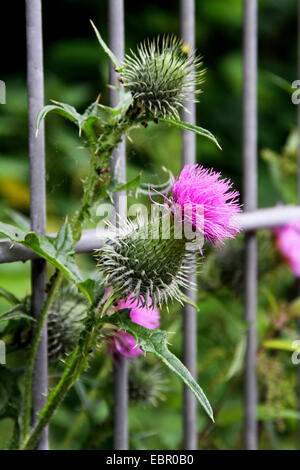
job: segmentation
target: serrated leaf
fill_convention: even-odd
[[[209,131],[203,128],[186,122],[173,120],[174,119],[159,118],[159,122],[164,122],[168,124],[194,132],[199,135],[207,138],[216,144],[221,151],[222,149],[215,136]]]
[[[38,114],[37,118],[37,122],[36,126],[38,131],[42,121],[43,121],[49,112],[54,111],[59,114],[78,125],[78,123],[80,119],[80,115],[76,110],[75,108],[67,104],[58,102],[54,102],[56,103],[52,105],[47,105],[42,108]]]
[[[174,354],[170,352],[167,346],[167,332],[160,330],[151,330],[132,322],[129,315],[129,309],[117,312],[113,315],[100,320],[101,323],[110,323],[115,325],[134,336],[138,345],[145,353],[150,352],[154,354],[171,370],[178,375],[189,388],[198,400],[210,418],[213,420],[213,412],[210,404],[206,396],[201,388],[197,383],[188,370]]]
[[[43,236],[39,236],[34,232],[27,232],[11,225],[0,222],[0,233],[9,238],[12,242],[22,244],[36,253],[40,256],[48,261],[61,271],[71,282],[75,283],[84,294],[90,299],[90,295],[85,283],[84,283],[75,261],[75,255],[72,231],[69,223],[65,222],[61,227],[56,237]]]
[[[113,63],[118,70],[120,67],[118,60],[112,51],[111,51],[102,38],[98,30],[92,20],[90,20],[90,22],[95,32],[97,38],[100,45]]]
[[[88,137],[94,140],[95,136],[92,127],[92,125],[98,118],[97,114],[98,104],[97,102],[92,103],[84,112],[81,116],[74,107],[62,102],[53,101],[54,105],[47,105],[42,108],[38,114],[37,121],[37,133],[42,121],[46,117],[49,112],[54,111],[72,122],[78,126],[79,130],[79,134],[81,134],[82,130],[85,132]]]

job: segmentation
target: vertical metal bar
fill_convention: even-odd
[[[45,161],[44,126],[41,125],[38,137],[35,136],[36,128],[36,119],[38,112],[44,104],[43,61],[42,30],[42,23],[41,0],[26,0],[26,22],[27,44],[27,72],[28,94],[29,149],[30,167],[30,201],[31,229],[40,235],[46,233],[46,194]],[[47,347],[47,327],[45,326],[41,337],[34,370],[33,383],[33,406],[32,425],[36,423],[39,411],[45,406],[48,390],[48,370]],[[32,312],[35,317],[39,316],[46,297],[46,262],[42,260],[33,260],[31,274],[32,282]],[[48,450],[48,428],[43,433],[37,448],[43,450]]]
[[[257,0],[244,0],[244,78],[243,101],[243,175],[244,197],[244,207],[245,211],[254,210],[257,206]],[[258,442],[256,410],[257,410],[257,387],[256,364],[257,337],[256,326],[257,296],[257,241],[255,232],[248,232],[245,237],[245,319],[249,326],[247,334],[247,343],[245,369],[245,445],[246,449],[253,450],[257,448]]]
[[[183,309],[183,361],[194,377],[196,377],[197,369],[197,321],[195,309],[190,305],[186,304]],[[188,450],[197,450],[197,402],[194,396],[188,388],[184,385],[183,398],[183,434],[184,448]],[[192,51],[195,47],[195,0],[181,0],[180,5],[181,31],[182,40],[190,46]],[[193,165],[196,161],[196,138],[194,133],[182,130],[182,165],[189,163]],[[185,105],[188,111],[184,111],[182,116],[184,120],[192,124],[196,124],[196,110],[195,103],[189,102]],[[197,300],[197,295],[196,291],[185,292],[195,304]],[[196,283],[196,276],[192,275],[190,280]]]
[[[114,371],[114,448],[118,450],[128,450],[128,363],[127,359],[120,356],[118,360],[118,365]],[[120,62],[124,55],[124,0],[109,0],[109,39],[110,47]],[[114,153],[112,159],[112,170],[114,178],[122,182],[126,182],[126,155],[125,140],[118,147]],[[114,198],[116,213],[122,216],[126,215],[127,207],[126,192],[118,192]],[[116,75],[113,64],[110,64],[110,81],[111,85],[118,85]],[[118,92],[111,88],[110,95],[110,102],[113,107],[118,103]]]

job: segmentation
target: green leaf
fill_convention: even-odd
[[[40,256],[48,261],[61,271],[67,278],[78,286],[78,287],[87,297],[90,301],[90,294],[89,289],[83,280],[76,264],[75,259],[74,245],[71,227],[69,223],[65,222],[61,227],[56,237],[43,236],[39,236],[34,232],[26,232],[14,226],[0,222],[0,233],[9,238],[12,242],[22,244],[36,253]]]
[[[102,38],[98,30],[92,20],[90,20],[90,22],[95,32],[97,38],[100,45],[113,63],[115,65],[116,69],[119,69],[120,67],[118,60],[112,51],[111,51]]]
[[[99,119],[98,114],[97,116],[98,105],[97,101],[93,103],[86,109],[82,115],[72,106],[65,103],[59,102],[52,100],[54,104],[45,106],[41,109],[38,115],[37,120],[37,133],[42,121],[46,117],[49,112],[54,111],[72,122],[78,126],[79,130],[79,136],[83,130],[87,136],[93,140],[95,139],[94,131],[93,130],[92,125],[95,121]]]
[[[217,140],[215,136],[209,131],[201,127],[187,123],[188,122],[177,121],[172,119],[160,118],[159,119],[160,122],[164,122],[172,125],[178,127],[194,132],[197,134],[207,138],[216,144],[219,149],[222,150],[222,149]]]
[[[117,106],[113,108],[108,106],[103,105],[99,103],[98,107],[106,111],[114,117],[118,119],[120,115],[124,115],[125,114],[132,103],[133,102],[133,98],[130,92],[125,92],[123,88],[121,88],[120,91],[120,98],[119,102]],[[111,121],[114,122],[114,120]]]
[[[140,183],[141,176],[140,172],[136,177],[126,183],[120,183],[114,180],[107,186],[102,186],[102,187],[99,194],[98,199],[101,199],[107,196],[109,197],[112,202],[114,202],[112,198],[114,193],[121,191],[128,191],[133,190],[133,191],[137,189]]]
[[[9,302],[14,305],[19,304],[20,302],[20,300],[16,297],[12,293],[1,287],[0,288],[0,296],[4,298]]]
[[[244,336],[238,343],[235,350],[232,362],[231,363],[228,371],[226,375],[226,380],[229,380],[236,375],[242,370],[244,362],[244,359],[246,347],[246,339]]]
[[[298,350],[299,349],[299,345],[296,340],[280,339],[271,339],[264,342],[263,345],[266,349],[272,349],[288,351],[293,352]]]
[[[54,101],[52,101],[56,104],[51,105],[47,105],[42,108],[38,114],[37,119],[37,123],[36,127],[38,133],[38,130],[42,122],[48,114],[49,112],[54,111],[58,114],[59,114],[78,125],[78,123],[80,120],[80,115],[76,110],[75,108],[67,104]]]
[[[174,354],[170,352],[167,346],[167,332],[159,330],[151,330],[132,322],[129,315],[129,309],[116,312],[114,315],[100,319],[100,323],[110,323],[115,325],[134,336],[138,345],[145,353],[150,352],[154,354],[170,369],[180,377],[193,393],[203,407],[208,415],[213,421],[213,412],[209,402],[203,391],[194,379],[188,370]]]
[[[19,303],[9,310],[0,314],[0,322],[15,319],[13,320],[22,318],[26,319],[30,321],[35,321],[35,319],[26,313],[24,306],[24,304]]]

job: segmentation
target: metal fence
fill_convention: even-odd
[[[256,449],[258,444],[256,410],[257,404],[256,353],[257,342],[256,327],[257,293],[257,252],[256,231],[262,228],[270,228],[284,224],[300,217],[300,207],[292,206],[257,210],[257,94],[256,90],[257,76],[257,0],[244,0],[244,39],[243,43],[244,63],[243,114],[243,164],[244,186],[244,212],[240,217],[242,226],[246,232],[245,241],[245,320],[249,322],[245,368],[245,394],[244,398],[245,420],[245,449]],[[43,79],[42,23],[41,0],[26,0],[27,60],[28,96],[29,140],[30,187],[31,195],[31,228],[40,235],[46,232],[46,221],[45,162],[44,127],[41,128],[37,139],[35,135],[35,124],[37,113],[43,105]],[[32,307],[34,316],[38,316],[44,301],[46,282],[46,263],[28,249],[17,245],[11,248],[9,241],[0,240],[0,263],[31,260],[32,266]],[[128,449],[128,365],[126,360],[122,360],[121,365],[115,372],[115,403],[114,444],[116,449]],[[33,421],[35,421],[38,411],[44,406],[48,390],[47,377],[47,331],[45,326],[35,366],[33,389]],[[185,364],[196,377],[197,349],[196,311],[189,305],[183,309],[183,355]],[[109,25],[110,47],[120,60],[124,53],[124,0],[109,0]],[[197,449],[197,417],[196,400],[189,390],[184,387],[183,404],[183,440],[185,449]],[[195,0],[180,0],[181,33],[183,40],[193,47],[195,42]],[[182,164],[195,162],[196,156],[195,134],[184,131],[182,135]],[[86,230],[76,248],[77,253],[89,252],[100,245],[94,230]],[[118,160],[118,174],[114,175],[121,180],[126,180],[126,162],[125,143],[121,143],[112,160],[112,170],[115,171],[114,163]],[[185,114],[184,119],[192,123],[196,120],[195,104],[189,104],[189,114]],[[41,449],[48,449],[48,432],[46,429],[38,446]],[[122,214],[126,209],[119,195],[115,198],[116,210]],[[116,97],[115,92],[111,91],[111,105],[115,103]],[[300,108],[299,106],[298,123],[300,135]],[[111,68],[111,84],[115,75]],[[299,202],[300,200],[300,175],[299,177]]]

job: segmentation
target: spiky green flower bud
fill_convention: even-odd
[[[122,231],[114,238],[105,244],[98,252],[98,265],[106,279],[107,285],[112,286],[117,297],[125,299],[132,295],[144,306],[149,304],[149,299],[152,299],[153,304],[160,307],[171,299],[181,301],[182,297],[181,288],[191,287],[188,278],[194,259],[194,253],[188,246],[188,241],[181,233],[182,224],[178,224],[180,231],[178,230],[174,217],[163,217],[153,220],[149,223],[134,225],[128,221],[123,223]]]
[[[158,365],[147,365],[144,358],[136,358],[135,360],[130,362],[129,385],[129,397],[131,401],[156,406],[158,402],[164,400],[164,393],[167,388],[165,379],[161,367]]]
[[[194,101],[194,93],[201,93],[198,87],[203,81],[203,75],[204,71],[201,69],[202,63],[199,57],[196,56],[194,51],[189,52],[189,46],[182,43],[182,41],[173,36],[169,37],[158,38],[151,43],[149,40],[139,45],[136,54],[131,51],[131,55],[126,55],[123,66],[120,71],[124,84],[131,92],[135,104],[148,114],[154,117],[159,117],[179,119],[179,112],[180,108],[184,107],[184,102],[190,101]]]
[[[71,284],[66,282],[61,289],[58,296],[54,301],[50,309],[48,317],[48,357],[51,362],[55,362],[63,358],[75,349],[79,335],[83,327],[83,321],[85,317],[87,309],[87,304],[83,295]]]

